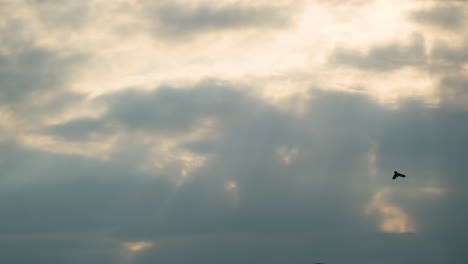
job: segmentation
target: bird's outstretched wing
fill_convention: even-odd
[[[393,177],[392,178],[393,180],[399,177],[406,177],[406,175],[400,173],[396,171],[395,170]]]

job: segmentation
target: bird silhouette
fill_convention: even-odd
[[[394,171],[394,174],[392,178],[394,180],[398,177],[403,177],[403,178],[407,176],[396,171]]]

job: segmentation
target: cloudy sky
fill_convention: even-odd
[[[467,153],[468,149],[468,2],[460,0],[255,0],[157,0],[0,0],[0,262],[13,264],[72,263],[76,264],[223,263],[296,264],[320,262],[343,264],[468,263],[465,241],[468,233]],[[391,180],[394,169],[408,175],[406,179]]]

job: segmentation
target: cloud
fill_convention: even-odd
[[[153,214],[155,210],[149,210],[150,207],[157,208],[175,185],[160,177],[147,177],[121,161],[115,160],[111,162],[94,160],[71,155],[66,156],[24,149],[14,145],[2,145],[2,152],[10,152],[11,156],[1,162],[7,164],[0,177],[2,184],[0,195],[3,199],[11,199],[15,201],[15,207],[5,200],[0,205],[9,217],[4,218],[0,230],[4,234],[21,234],[28,232],[33,234],[56,233],[76,233],[92,231],[102,232],[131,224],[131,214],[139,215],[140,219],[146,219],[146,214]],[[121,206],[128,207],[125,211],[120,211]],[[126,210],[133,207],[135,211],[131,212]],[[142,203],[149,196],[152,198]]]
[[[162,131],[169,134],[193,130],[197,120],[210,117],[220,120],[213,128],[217,134],[177,143],[179,148],[211,157],[181,185],[169,177],[164,177],[165,170],[141,171],[138,165],[150,152],[151,147],[140,134],[128,134],[128,140],[115,150],[123,155],[114,155],[106,162],[70,155],[66,156],[25,149],[13,144],[1,148],[4,155],[1,177],[0,206],[4,216],[0,232],[5,235],[34,234],[44,238],[53,234],[64,234],[60,241],[72,241],[77,235],[86,237],[82,241],[96,241],[96,252],[78,242],[61,251],[65,257],[81,255],[93,260],[102,258],[110,263],[117,258],[139,263],[165,262],[174,263],[189,259],[206,263],[217,263],[221,259],[234,263],[247,259],[270,263],[294,260],[298,262],[310,260],[359,263],[380,261],[386,263],[406,261],[436,263],[445,257],[462,252],[463,246],[455,244],[448,246],[436,241],[455,232],[457,227],[447,227],[456,208],[462,208],[468,200],[463,195],[464,169],[466,122],[459,122],[468,114],[446,109],[431,109],[416,101],[409,101],[397,110],[386,109],[367,96],[360,94],[313,91],[304,116],[299,117],[279,110],[273,105],[235,90],[230,83],[208,81],[186,88],[165,86],[149,92],[135,91],[120,92],[96,99],[108,105],[108,112],[100,118],[116,122],[130,130],[144,131],[155,136]],[[389,189],[384,203],[412,221],[417,233],[404,235],[379,235],[380,216],[366,215],[364,210],[378,192]],[[83,127],[81,135],[87,135],[90,127],[107,134],[94,121],[85,119],[70,122],[71,136]],[[430,185],[447,190],[445,196],[430,198],[410,194]],[[17,248],[26,255],[36,255],[37,240],[20,241]],[[287,165],[278,158],[278,148],[297,149],[294,159]],[[143,241],[154,246],[129,254],[123,246],[138,242]],[[397,168],[409,176],[404,182],[391,181],[392,172]],[[368,156],[375,149],[376,176],[369,173]],[[43,261],[51,259],[53,247],[45,247],[42,256]],[[21,259],[18,255],[2,255],[4,259]],[[248,253],[246,245],[255,245],[255,253]],[[131,151],[139,141],[142,151]],[[392,252],[406,250],[405,258]],[[155,159],[159,160],[169,153],[160,152]],[[68,134],[65,123],[59,133]],[[459,211],[460,224],[465,217]],[[215,244],[219,250],[211,251]]]
[[[107,104],[109,108],[106,118],[120,123],[131,129],[141,129],[164,133],[174,133],[190,131],[203,120],[220,117],[225,118],[229,118],[228,113],[235,111],[240,109],[242,105],[254,105],[261,102],[255,102],[254,99],[245,97],[241,92],[231,89],[230,84],[217,81],[211,81],[209,80],[198,84],[194,87],[181,88],[166,86],[159,87],[153,91],[149,92],[134,90],[129,90],[101,97],[99,100]],[[225,120],[219,119],[220,122],[226,122]]]
[[[91,1],[87,0],[81,1],[69,1],[65,2],[56,0],[43,0],[39,1],[35,0],[26,0],[25,5],[32,9],[39,21],[40,21],[48,28],[58,29],[61,28],[68,30],[75,29],[75,30],[87,22],[89,18],[90,8]]]
[[[443,77],[440,83],[440,90],[441,98],[444,104],[454,107],[459,108],[464,108],[468,102],[468,90],[467,86],[468,84],[468,80],[465,76],[455,75],[451,75]]]
[[[1,129],[8,127],[9,136],[0,138],[0,243],[6,250],[0,252],[0,262],[11,263],[237,263],[244,262],[267,263],[415,263],[467,262],[465,247],[468,200],[465,192],[468,119],[465,102],[464,44],[457,36],[454,42],[433,45],[431,31],[425,31],[407,42],[389,38],[387,28],[394,33],[413,31],[414,25],[402,20],[406,6],[388,12],[385,1],[356,1],[347,1],[348,7],[331,6],[312,3],[300,9],[296,0],[282,6],[268,3],[253,5],[247,1],[216,4],[198,1],[166,2],[153,5],[143,1],[124,1],[116,5],[100,2],[20,1],[0,4],[5,23],[0,23],[0,32],[8,38],[0,44],[0,75]],[[367,92],[375,86],[395,95],[407,88],[411,100],[398,99],[394,107],[383,105]],[[429,106],[410,90],[421,83],[438,86],[439,104]],[[324,88],[335,81],[363,87],[350,93],[303,88],[311,85]],[[303,104],[299,115],[282,106],[284,94],[295,94]],[[228,41],[213,46],[197,36],[218,36],[229,32]],[[182,46],[160,45],[153,40],[187,40],[193,37],[199,41]],[[268,46],[260,33],[286,28],[269,39]],[[390,180],[395,169],[409,176],[399,181]],[[453,32],[437,31],[441,41],[453,36]],[[332,54],[327,54],[340,39],[346,43]],[[358,75],[351,77],[332,71],[336,67],[345,72]],[[226,80],[190,81],[215,76]],[[356,3],[353,15],[340,16]],[[238,43],[237,33],[253,41]],[[250,75],[261,75],[262,81],[253,82]],[[94,59],[87,64],[83,51]],[[435,73],[426,78],[428,66]],[[425,55],[426,41],[431,53]],[[345,40],[350,35],[357,36],[352,41]],[[415,27],[427,29],[427,23]]]
[[[92,136],[93,132],[104,132],[108,131],[108,127],[99,120],[94,118],[82,118],[84,119],[73,120],[69,122],[62,124],[53,125],[48,127],[45,132],[48,134],[56,135],[67,140],[73,140],[71,141],[81,140],[85,140]]]
[[[33,40],[33,32],[31,32],[31,26],[28,27],[28,22],[24,15],[23,16],[18,12],[10,12],[13,10],[24,9],[21,5],[19,1],[11,2],[4,1],[0,3],[0,14],[2,17],[2,22],[0,25],[0,34],[3,36],[2,41],[0,44],[0,48],[1,54],[6,50],[13,49],[17,49],[18,47],[22,47]]]
[[[0,253],[0,260],[12,263],[30,263],[32,262],[41,264],[69,262],[82,263],[98,261],[100,263],[122,263],[115,246],[115,242],[107,240],[98,235],[62,233],[63,234],[47,234],[43,235],[33,234],[27,234],[11,236],[4,236],[0,241],[1,245],[8,245],[8,253],[4,252]]]
[[[426,59],[423,36],[418,35],[414,35],[410,44],[404,45],[393,43],[371,48],[368,52],[364,53],[356,50],[339,48],[335,50],[330,59],[332,63],[360,69],[364,70],[381,72],[384,71],[391,71],[410,66],[415,67],[420,67],[425,65]]]
[[[358,243],[349,243],[336,237],[313,234],[295,234],[279,233],[274,235],[256,234],[247,234],[199,236],[184,238],[166,243],[158,250],[148,252],[135,262],[138,263],[150,263],[154,260],[164,263],[180,263],[188,259],[196,263],[215,263],[220,260],[226,263],[236,263],[252,261],[259,263],[283,263],[287,262],[298,263],[314,263],[320,261],[333,262],[345,262],[354,264],[361,263],[390,263],[394,262],[405,263],[424,262],[435,263],[444,259],[445,254],[438,255],[437,243],[429,243],[423,248],[414,245],[420,245],[421,238],[410,236],[400,236],[382,235],[368,236],[364,235],[356,237],[361,243],[373,241],[366,247],[360,247]],[[392,254],[388,251],[406,252],[403,254]],[[214,252],[213,248],[218,248]]]
[[[14,2],[1,2],[1,14],[4,19],[0,26],[0,32],[4,37],[0,47],[0,77],[3,81],[0,85],[0,101],[2,105],[1,110],[11,113],[15,120],[26,123],[30,122],[36,124],[47,114],[56,114],[68,106],[73,101],[77,101],[83,96],[68,89],[80,74],[80,69],[89,57],[85,52],[67,48],[61,45],[57,46],[52,44],[54,37],[49,34],[44,34],[40,24],[35,19],[33,9],[20,1]],[[19,10],[16,12],[8,12],[12,10]],[[41,1],[35,3],[46,3]],[[10,124],[14,126],[19,124]]]
[[[439,5],[429,9],[414,11],[410,16],[411,19],[419,23],[438,27],[446,30],[455,31],[462,29],[466,21],[464,13],[464,9],[456,6],[443,6]]]
[[[433,47],[431,53],[430,57],[432,66],[435,72],[441,72],[445,74],[452,74],[460,71],[463,66],[468,60],[468,54],[466,51],[467,45],[464,40],[461,44],[455,45],[451,43],[443,42],[436,42]]]
[[[252,6],[239,4],[215,4],[209,3],[189,4],[167,3],[151,8],[149,15],[153,24],[156,33],[166,37],[179,38],[196,35],[203,33],[229,30],[255,28],[282,28],[288,25],[291,20],[291,8],[287,6],[257,5]]]
[[[26,97],[34,95],[38,96],[47,91],[60,88],[64,81],[68,78],[73,66],[79,63],[84,57],[62,54],[56,51],[40,48],[27,48],[16,53],[4,55],[0,55],[0,77],[2,80],[0,95],[0,101],[12,103],[20,101]]]

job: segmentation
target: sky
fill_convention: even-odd
[[[468,263],[465,241],[468,231],[467,163],[468,147],[468,2],[457,0],[216,0],[69,0],[0,0],[0,262],[14,264],[71,263],[75,264],[220,263],[296,264],[322,262],[330,264]],[[407,178],[391,179],[395,170],[406,174]]]

